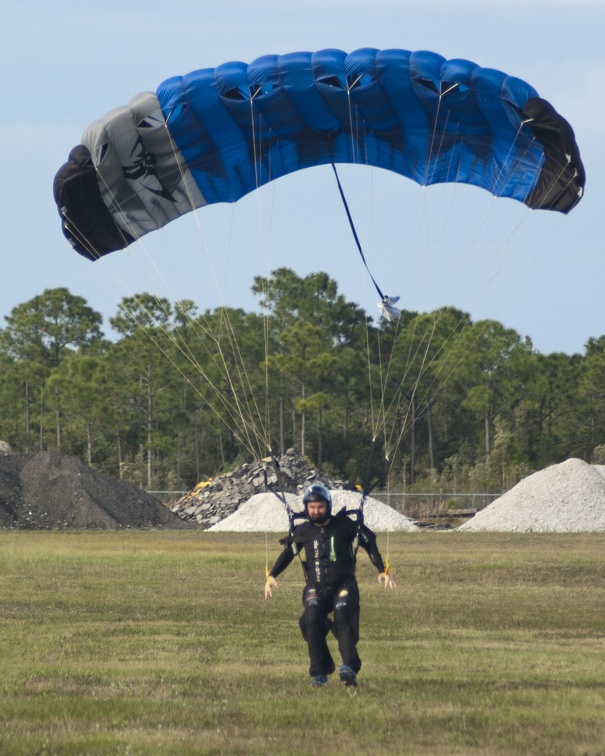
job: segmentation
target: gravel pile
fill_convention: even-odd
[[[284,505],[272,492],[254,495],[231,515],[209,528],[209,532],[231,531],[244,532],[274,532],[287,533],[289,529],[288,520]],[[372,497],[367,497],[364,507],[364,520],[366,525],[375,532],[403,530],[419,530],[412,520]],[[358,492],[345,490],[332,490],[333,512],[337,512],[344,507],[353,510],[359,507],[361,497]],[[293,494],[286,494],[287,501],[294,512],[301,512],[303,508],[301,497]]]
[[[312,482],[321,483],[330,489],[350,489],[351,487],[346,481],[333,478],[327,474],[309,465],[306,460],[291,448],[286,454],[278,459],[279,477],[271,460],[242,465],[235,470],[199,484],[171,507],[172,511],[186,521],[192,521],[205,528],[209,528],[231,515],[255,495],[267,493],[266,482],[282,493],[299,494]],[[271,498],[276,499],[275,495],[270,493]]]
[[[158,528],[181,529],[191,527],[145,491],[94,470],[74,457],[63,453],[47,452],[19,454],[3,448],[0,454],[0,528],[29,529],[89,529]]]
[[[456,530],[460,531],[541,532],[605,532],[605,466],[588,464],[578,459],[570,459],[560,464],[551,466],[524,479],[512,489],[479,512],[469,521]]]

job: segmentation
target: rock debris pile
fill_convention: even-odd
[[[279,481],[273,464],[267,461],[242,465],[233,471],[219,476],[209,481],[201,483],[171,507],[172,511],[185,520],[195,522],[205,528],[209,528],[228,517],[255,495],[267,493],[265,482],[265,473],[269,485],[284,493],[299,495],[309,485],[314,482],[321,483],[330,489],[350,489],[351,487],[346,481],[333,478],[308,464],[305,459],[290,448],[278,461],[279,471]],[[275,495],[269,492],[270,496],[277,501]]]
[[[287,533],[289,529],[288,519],[284,506],[272,492],[255,494],[236,511],[210,528],[210,532],[227,531],[250,532],[274,532]],[[368,496],[364,505],[364,523],[375,532],[402,530],[419,530],[412,520],[385,504]],[[358,492],[347,490],[333,490],[332,494],[333,504],[333,513],[337,512],[344,507],[350,511],[359,508],[361,497]],[[294,512],[301,512],[303,508],[301,497],[293,494],[286,494],[288,503]]]
[[[60,452],[12,453],[7,445],[0,447],[0,528],[29,529],[83,529],[158,528],[181,529],[191,527],[153,497],[139,488],[94,470],[74,457]]]
[[[588,464],[578,459],[572,458],[560,464],[551,466],[520,481],[516,486],[475,515],[472,519],[456,530],[460,531],[541,532],[605,532],[605,466]]]

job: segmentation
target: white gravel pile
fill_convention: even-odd
[[[287,533],[289,529],[287,514],[283,505],[273,493],[255,494],[235,512],[209,528],[207,532],[229,531],[234,532],[278,532]],[[381,532],[401,530],[413,531],[419,529],[412,520],[385,504],[369,496],[364,505],[364,522],[373,532]],[[353,509],[359,508],[360,494],[353,491],[332,490],[333,508],[334,514],[342,508]],[[302,498],[294,494],[286,494],[287,501],[294,512],[303,511]]]
[[[523,479],[512,489],[475,515],[470,521],[459,527],[457,531],[578,532],[605,532],[605,465],[590,465],[578,459],[570,459],[565,462],[547,468]]]

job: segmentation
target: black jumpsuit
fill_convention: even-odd
[[[298,553],[304,556],[303,561],[306,583],[303,593],[304,611],[299,621],[299,626],[308,645],[311,676],[334,673],[335,666],[325,638],[330,629],[337,639],[342,662],[358,673],[362,665],[356,647],[359,637],[359,594],[355,574],[354,541],[359,534],[359,544],[368,554],[372,562],[381,573],[386,569],[377,547],[375,534],[363,524],[359,529],[358,524],[342,513],[329,517],[325,524],[318,525],[308,521],[296,527],[290,537],[285,540],[285,547],[269,574],[275,578],[284,571]],[[327,616],[333,612],[333,621]]]

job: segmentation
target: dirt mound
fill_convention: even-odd
[[[94,470],[74,457],[56,451],[24,454],[8,453],[0,454],[0,527],[22,529],[107,529],[160,527],[174,529],[191,527],[150,495],[134,486]]]

